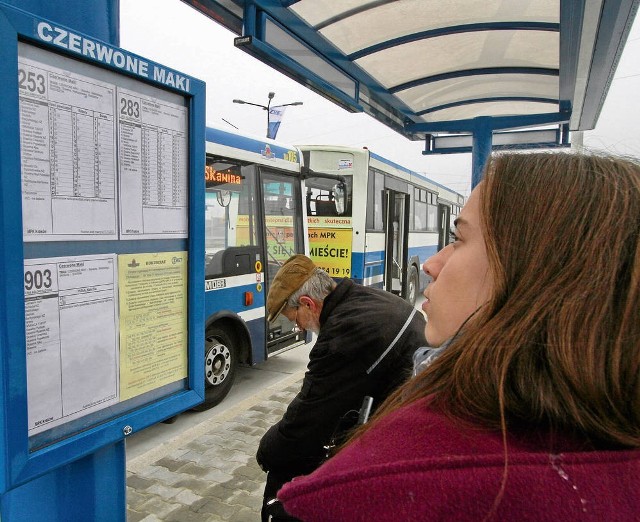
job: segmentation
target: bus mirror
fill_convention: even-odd
[[[220,190],[216,191],[216,198],[219,205],[223,207],[227,207],[230,204],[231,200],[231,192],[228,190]]]
[[[345,183],[341,182],[333,186],[333,191],[335,207],[337,215],[342,215],[345,213],[346,193],[346,187]]]

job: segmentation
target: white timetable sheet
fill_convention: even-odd
[[[187,237],[188,227],[188,181],[187,126],[188,116],[186,107],[123,89],[118,89],[118,115],[121,211],[121,237],[134,239],[162,237]]]
[[[25,313],[28,399],[28,427],[30,436],[119,402],[119,377],[117,297],[118,281],[116,254],[24,260]]]
[[[18,73],[22,175],[23,235],[25,241],[52,240],[88,240],[117,238],[116,151],[115,102],[116,89],[114,85],[20,56]]]

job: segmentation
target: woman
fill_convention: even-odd
[[[483,182],[474,190],[456,222],[456,240],[423,265],[434,281],[425,289],[426,338],[433,347],[449,342],[447,348],[427,367],[389,398],[371,423],[362,428],[338,454],[312,474],[285,485],[278,495],[288,512],[306,521],[371,520],[637,520],[640,512],[640,252],[640,165],[631,161],[585,154],[501,154],[490,158]]]

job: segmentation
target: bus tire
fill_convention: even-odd
[[[208,329],[205,339],[205,401],[192,409],[199,411],[205,411],[219,404],[228,394],[235,378],[238,362],[237,350],[232,338],[225,330],[215,326]]]
[[[415,306],[418,290],[419,292],[419,281],[417,269],[414,265],[411,265],[408,270],[407,287],[407,292],[406,301],[413,306]]]

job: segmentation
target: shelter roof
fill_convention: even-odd
[[[430,133],[472,131],[475,119],[488,116],[499,122],[497,128],[509,129],[557,123],[573,130],[594,129],[640,0],[250,0],[182,0],[237,33],[236,45],[351,111],[364,111],[411,139],[422,139]]]

